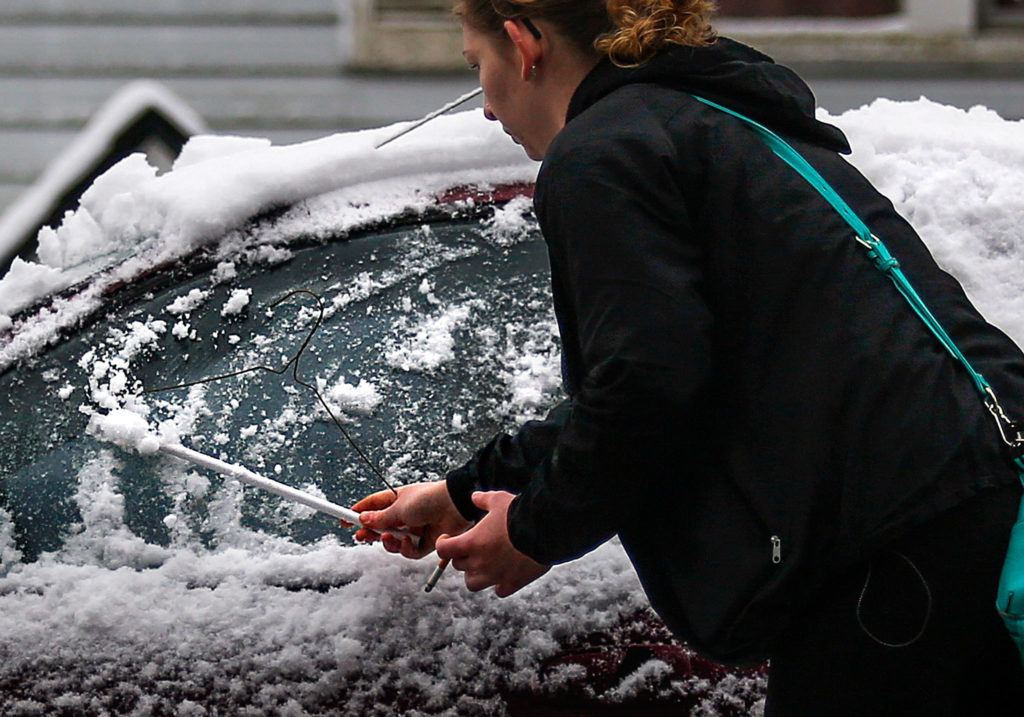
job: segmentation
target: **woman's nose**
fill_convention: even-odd
[[[497,119],[496,115],[493,112],[489,103],[485,100],[483,107],[483,111],[486,118],[491,121],[496,121]]]

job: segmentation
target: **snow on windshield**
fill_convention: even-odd
[[[501,691],[556,690],[572,670],[538,681],[541,661],[583,634],[610,630],[647,604],[625,556],[615,543],[561,568],[507,600],[466,592],[451,574],[430,595],[421,592],[430,562],[408,563],[372,547],[345,545],[332,533],[304,543],[285,529],[309,518],[302,510],[279,509],[276,533],[247,523],[242,487],[172,462],[162,463],[156,484],[167,540],[147,539],[132,528],[122,467],[141,458],[111,446],[94,452],[74,477],[77,526],[58,549],[28,563],[16,544],[11,511],[0,505],[0,687],[11,713],[92,712],[203,714],[221,712],[462,715],[502,713]],[[387,163],[370,147],[384,132],[357,133],[284,149],[241,140],[198,139],[173,172],[159,178],[133,158],[110,171],[59,230],[44,233],[40,264],[18,264],[0,283],[0,359],[5,366],[31,355],[99,304],[103,283],[127,278],[207,244],[219,264],[206,280],[167,299],[154,314],[106,327],[93,352],[78,361],[85,378],[76,384],[58,369],[45,380],[61,410],[113,414],[129,447],[145,437],[133,415],[166,439],[191,440],[202,434],[205,450],[228,452],[273,476],[283,472],[274,452],[326,417],[304,409],[296,394],[229,431],[207,429],[240,411],[239,398],[199,386],[175,397],[147,398],[131,380],[134,367],[168,343],[224,353],[235,367],[255,357],[287,358],[286,342],[243,332],[239,318],[261,310],[245,266],[289,267],[295,239],[331,236],[429,203],[434,193],[453,185],[530,180],[536,171],[492,124],[468,114],[451,117],[389,146]],[[407,232],[405,253],[385,265],[371,257],[349,282],[324,286],[328,318],[378,317],[383,296],[397,313],[381,323],[379,338],[351,337],[352,345],[376,340],[380,371],[355,373],[339,363],[317,365],[316,378],[331,404],[353,425],[367,425],[400,396],[410,417],[438,410],[435,396],[411,397],[409,386],[452,379],[469,344],[498,379],[489,418],[507,427],[543,413],[558,397],[558,346],[548,298],[540,289],[510,290],[496,297],[441,288],[436,274],[460,262],[485,261],[480,241],[434,246],[429,228]],[[966,112],[927,102],[879,102],[832,118],[850,136],[856,164],[918,229],[940,263],[960,279],[985,315],[1024,345],[1024,237],[1024,122],[1008,122],[981,108]],[[680,684],[654,660],[607,692],[608,699],[631,694],[699,694],[704,714],[757,701],[764,684],[753,676]],[[396,457],[388,467],[402,481],[437,477],[422,470],[468,436],[482,417],[454,405],[435,415],[449,441],[416,443],[420,424],[398,422],[387,448]],[[511,257],[532,228],[521,199],[493,213],[477,238]],[[9,315],[111,261],[121,261],[82,292],[27,315]],[[244,226],[254,215],[296,203],[252,230]]]

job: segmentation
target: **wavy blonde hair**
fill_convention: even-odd
[[[518,17],[547,20],[581,51],[608,56],[613,63],[625,67],[641,65],[667,45],[705,46],[714,42],[717,36],[710,22],[716,8],[714,0],[455,0],[453,10],[463,21],[477,29],[503,35],[502,26],[505,20]]]

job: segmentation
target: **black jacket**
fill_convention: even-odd
[[[1010,415],[1024,416],[1024,358],[1017,347],[974,310],[957,281],[940,269],[914,231],[856,169],[839,156],[849,148],[840,130],[815,120],[813,95],[797,76],[748,47],[723,39],[707,49],[672,48],[640,68],[622,69],[603,61],[585,78],[571,101],[566,126],[550,147],[537,180],[535,206],[550,255],[555,308],[562,338],[566,389],[571,398],[545,421],[527,424],[516,436],[498,436],[447,481],[461,511],[473,514],[467,497],[472,489],[507,489],[519,493],[509,512],[510,538],[518,549],[544,564],[571,560],[618,533],[655,608],[678,635],[717,658],[732,661],[764,658],[774,637],[825,576],[864,558],[906,530],[985,488],[1016,480],[994,425],[969,379],[871,262],[841,217],[743,123],[692,99],[691,91],[746,114],[780,133],[819,170],[897,257],[911,282],[978,370],[994,385]]]

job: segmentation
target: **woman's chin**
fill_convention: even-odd
[[[520,143],[520,145],[524,151],[527,156],[532,160],[537,161],[542,161],[544,157],[544,153],[535,149],[530,146]]]

